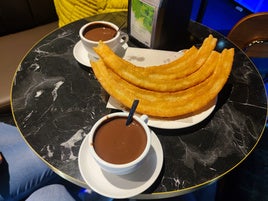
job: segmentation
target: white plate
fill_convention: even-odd
[[[151,186],[155,181],[158,177],[161,171],[163,163],[163,152],[161,144],[159,140],[152,130],[151,135],[152,144],[149,153],[144,162],[140,168],[134,172],[126,175],[121,175],[121,176],[108,173],[102,170],[90,154],[87,148],[88,136],[83,141],[79,151],[78,159],[78,163],[81,174],[83,178],[89,187],[96,192],[102,195],[107,197],[120,199],[125,198],[129,198],[137,195],[143,192]]]
[[[193,114],[189,114],[189,115],[178,118],[161,118],[149,117],[148,124],[149,126],[157,128],[170,129],[176,129],[189,127],[197,124],[206,119],[213,111],[216,105],[217,99],[216,97],[216,99],[209,103],[206,107],[199,111]],[[110,96],[106,107],[109,108],[118,109],[129,112],[129,110],[116,100],[112,97]],[[139,116],[141,115],[137,114],[135,115]]]
[[[159,65],[169,63],[177,58],[181,57],[183,54],[185,50],[182,50],[177,52],[171,51],[159,50],[143,48],[128,47],[124,56],[122,57],[126,60],[134,64],[134,65],[146,67],[146,66],[155,65]]]
[[[139,48],[131,48],[129,46],[126,52],[124,58],[125,59],[136,65],[141,66],[158,65],[168,63],[182,56],[184,52],[184,49],[178,52],[158,50]],[[161,118],[149,117],[148,125],[152,127],[167,129],[176,129],[189,127],[195,125],[199,123],[208,117],[213,111],[215,107],[217,99],[215,99],[204,108],[196,113],[187,115],[188,116],[184,116],[177,118]],[[112,97],[110,97],[106,107],[109,108],[119,109],[125,111],[129,110],[126,108]]]
[[[91,67],[90,64],[90,59],[97,59],[94,56],[89,54],[83,46],[81,40],[75,44],[75,45],[73,49],[73,54],[76,60],[80,63],[84,65],[84,66]],[[122,47],[118,48],[116,52],[117,54],[118,55],[122,57],[124,56],[127,48],[128,48],[127,44],[124,44]]]
[[[158,65],[168,63],[183,55],[184,50],[177,52],[151,49],[141,48],[125,47],[122,49],[126,51],[123,55],[121,50],[121,56],[126,60],[138,66]],[[215,99],[204,108],[196,113],[185,116],[178,118],[157,118],[149,117],[148,125],[153,127],[167,129],[176,129],[189,127],[197,124],[206,119],[213,111],[216,105],[217,99]],[[74,54],[78,61],[83,64],[83,61],[88,67],[89,63],[89,58],[86,51],[83,47],[79,47],[83,44],[79,41],[76,45],[74,49]],[[119,109],[125,111],[128,109],[126,108],[112,97],[110,97],[106,107],[109,108]]]

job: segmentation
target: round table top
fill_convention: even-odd
[[[94,76],[93,71],[76,61],[73,54],[73,48],[79,40],[79,28],[89,21],[100,20],[112,21],[120,26],[127,18],[127,12],[120,12],[98,15],[77,21],[57,29],[38,42],[28,53],[22,61],[13,80],[11,104],[14,118],[21,133],[32,150],[39,156],[56,172],[70,181],[83,187],[87,186],[80,173],[78,165],[78,154],[81,143],[96,121],[104,115],[114,111],[106,107],[108,96]],[[162,145],[164,157],[164,163],[159,177],[149,189],[135,198],[160,198],[176,196],[186,193],[216,180],[230,171],[243,161],[255,147],[263,132],[266,121],[267,109],[267,104],[265,88],[261,77],[254,65],[244,53],[233,45],[227,38],[213,30],[191,20],[189,27],[189,33],[192,40],[190,45],[200,44],[210,33],[219,40],[216,48],[219,52],[224,48],[235,47],[235,56],[232,71],[227,83],[219,95],[216,107],[211,115],[207,119],[196,125],[181,129],[160,129],[152,128]]]

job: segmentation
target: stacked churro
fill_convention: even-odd
[[[210,34],[203,42],[199,50],[194,46],[187,50],[183,56],[169,63],[156,66],[137,66],[116,55],[108,46],[101,42],[95,49],[100,58],[98,61],[91,61],[91,65],[96,77],[106,91],[126,107],[130,108],[134,99],[139,99],[139,104],[136,111],[139,113],[159,117],[175,117],[192,113],[202,109],[211,101],[215,99],[225,84],[228,78],[232,68],[234,53],[234,49],[225,49],[220,53],[214,50],[217,40]]]

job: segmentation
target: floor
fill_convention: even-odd
[[[228,174],[221,180],[218,183],[217,201],[257,201],[255,200],[262,201],[268,201],[268,193],[267,195],[268,185],[267,181],[268,179],[268,132],[266,128],[260,141],[255,149],[247,159],[241,164],[231,172]]]

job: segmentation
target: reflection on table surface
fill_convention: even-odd
[[[80,27],[89,21],[98,20],[108,20],[120,25],[126,19],[127,13],[122,12],[98,15],[87,19],[80,20],[58,29],[41,40],[33,48],[25,57],[17,71],[12,88],[12,111],[18,127],[32,149],[49,164],[52,169],[67,179],[79,185],[87,187],[78,169],[78,154],[81,143],[95,122],[104,115],[113,112],[113,109],[106,108],[106,104],[109,97],[97,81],[91,69],[78,63],[73,55],[73,48],[79,40],[78,32]],[[189,128],[175,129],[162,129],[152,128],[160,140],[164,154],[164,164],[160,176],[150,188],[138,197],[166,197],[183,194],[198,187],[209,183],[219,178],[237,166],[254,148],[262,134],[266,120],[267,106],[265,91],[261,77],[252,63],[240,50],[236,48],[234,63],[228,82],[218,96],[216,108],[208,118],[200,123]],[[190,22],[189,29],[190,36],[185,48],[195,44],[199,44],[211,33],[218,38],[217,50],[220,51],[225,48],[235,47],[224,36],[196,22]],[[132,42],[128,46],[136,46]]]

